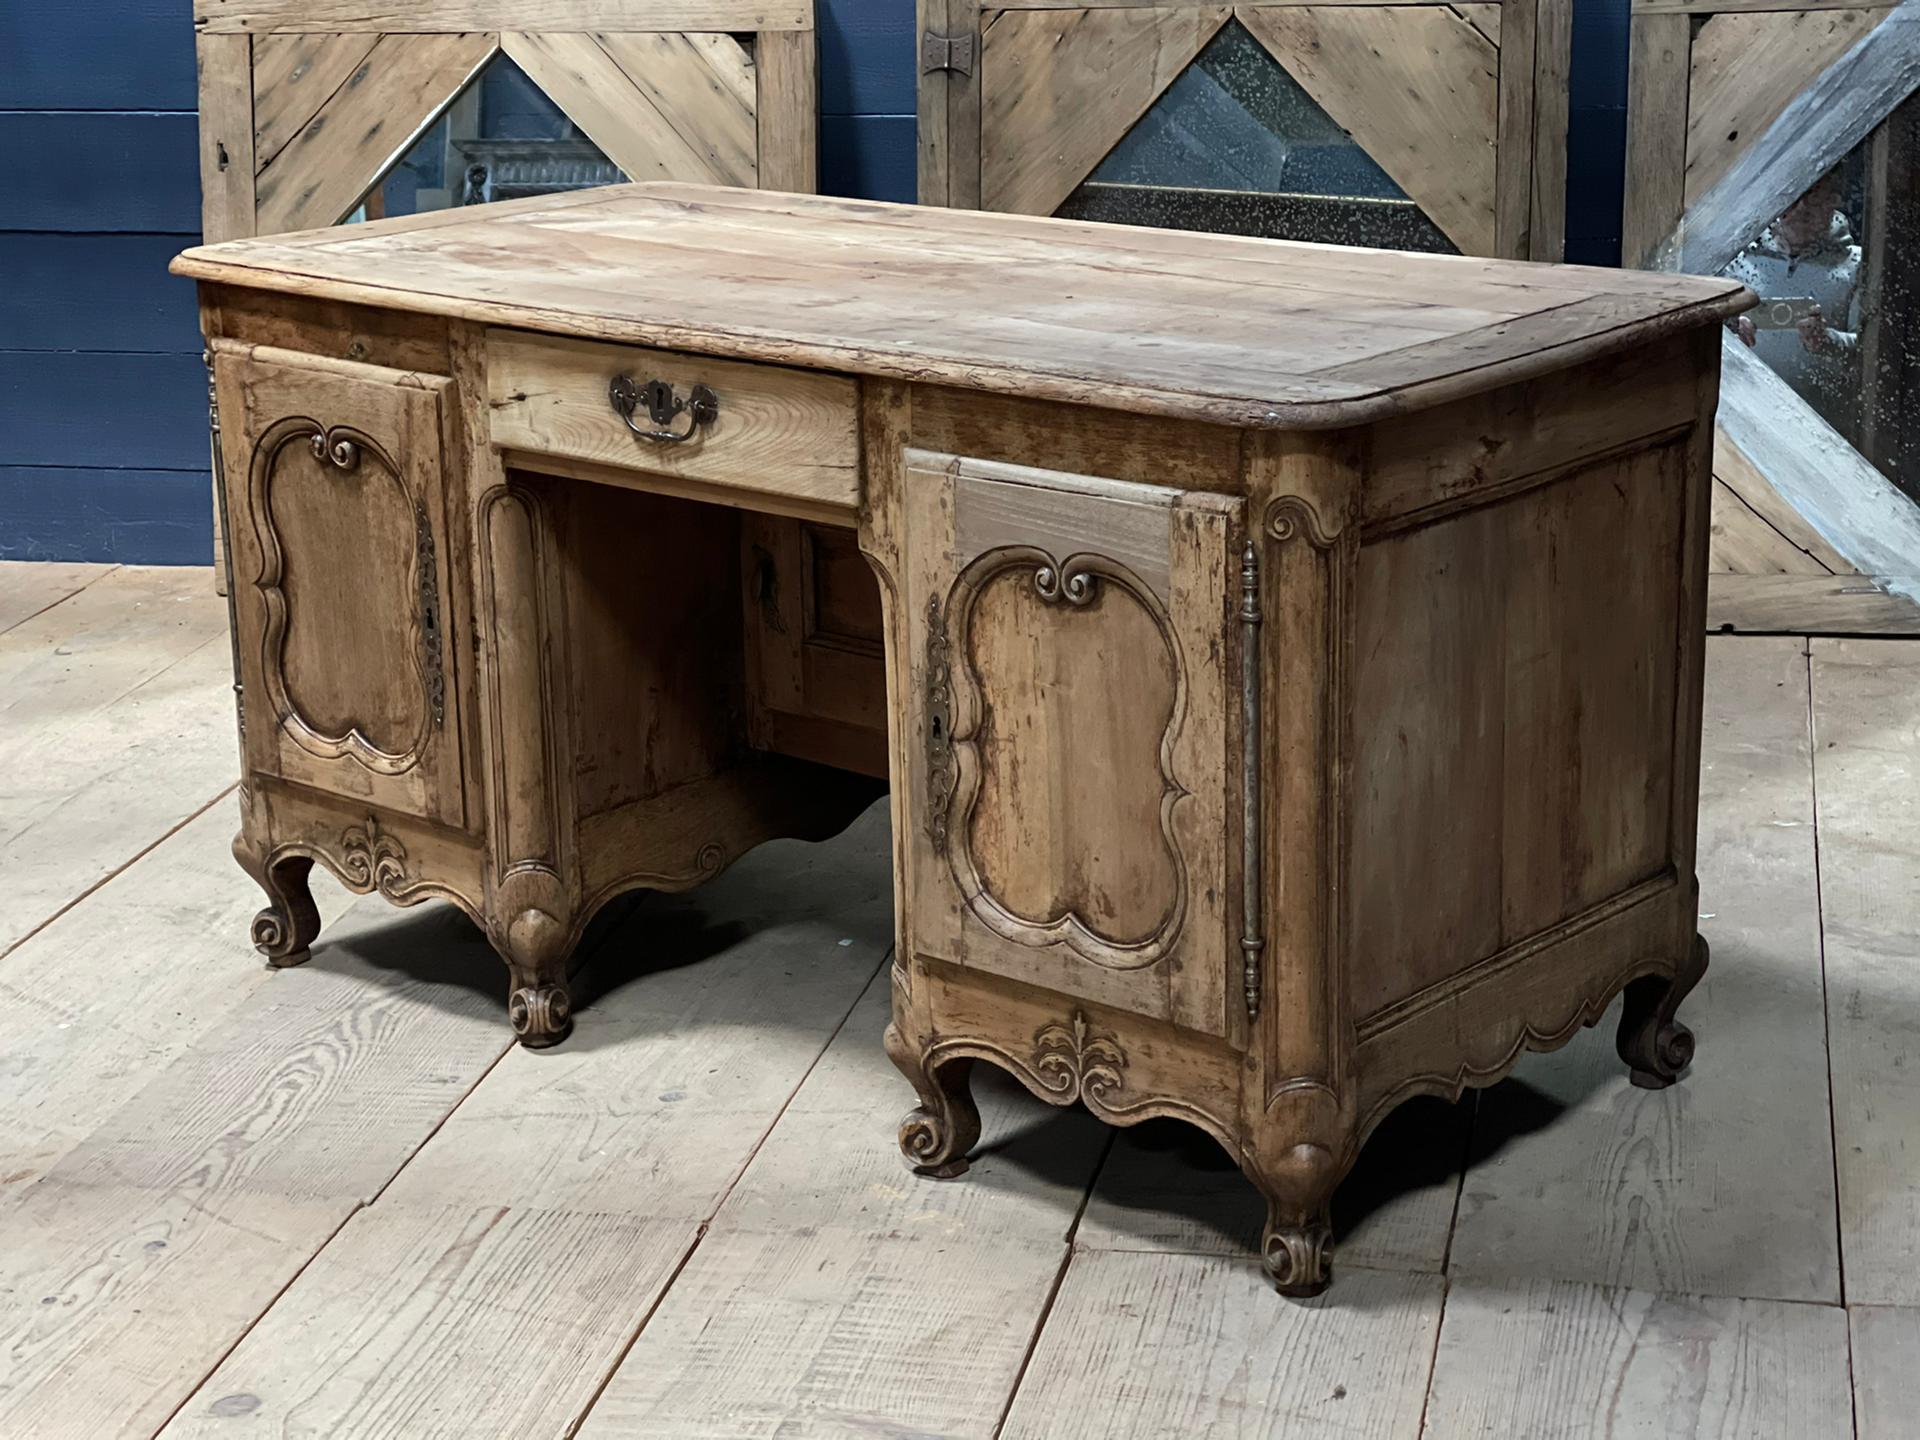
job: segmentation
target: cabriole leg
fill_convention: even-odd
[[[234,846],[235,857],[266,893],[270,903],[254,917],[251,927],[251,940],[270,965],[280,969],[300,965],[310,958],[310,947],[321,930],[321,919],[308,887],[313,861],[296,855],[271,864],[259,861],[243,839]]]
[[[1319,1294],[1330,1285],[1332,1252],[1331,1199],[1346,1168],[1326,1146],[1301,1142],[1270,1161],[1248,1157],[1242,1164],[1268,1201],[1268,1216],[1262,1239],[1262,1262],[1279,1293],[1301,1299]]]
[[[980,1138],[981,1118],[969,1091],[973,1060],[964,1056],[934,1067],[924,1063],[920,1048],[908,1040],[897,1025],[889,1025],[885,1038],[886,1052],[919,1093],[921,1104],[900,1124],[899,1141],[903,1154],[917,1173],[939,1179],[957,1178],[969,1168],[968,1154]]]
[[[572,1004],[566,965],[568,927],[544,910],[533,908],[522,911],[507,925],[504,942],[495,942],[509,965],[510,981],[508,1017],[520,1045],[530,1049],[550,1048],[564,1040],[572,1030]]]
[[[1678,1007],[1705,974],[1709,959],[1709,947],[1703,936],[1695,935],[1686,960],[1672,977],[1650,976],[1631,982],[1626,989],[1617,1042],[1618,1054],[1629,1067],[1631,1083],[1640,1088],[1661,1089],[1671,1085],[1691,1062],[1696,1045],[1691,1030],[1675,1018]]]

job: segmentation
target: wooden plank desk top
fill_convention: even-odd
[[[1660,335],[1738,313],[1754,300],[1729,280],[1449,256],[1419,255],[669,183],[646,183],[192,249],[172,268],[196,279],[538,330],[1117,408],[1237,426],[1292,429],[1347,426],[1452,399],[1645,343]]]

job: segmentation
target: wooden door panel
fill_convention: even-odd
[[[1234,14],[1283,67],[1465,254],[1494,253],[1500,60],[1497,42],[1470,19],[1443,5],[1321,5],[1317,6],[1241,6]]]
[[[1197,54],[1227,19],[1225,6],[1160,10],[1116,9],[1005,11],[991,18],[981,40],[981,195],[985,209],[1051,215]]]
[[[331,361],[323,368],[222,349],[216,357],[233,538],[247,752],[250,768],[399,811],[458,825],[465,821],[459,764],[457,694],[445,618],[450,614],[442,425],[451,382],[370,366]]]
[[[927,765],[907,780],[915,833],[911,848],[914,944],[955,963],[1098,1000],[1215,1035],[1226,1033],[1230,938],[1225,910],[1235,736],[1225,681],[1240,500],[911,452],[908,483],[910,649],[922,662],[906,725]]]

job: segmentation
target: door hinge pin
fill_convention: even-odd
[[[973,75],[976,37],[971,33],[952,36],[942,35],[930,30],[923,34],[921,48],[921,73],[926,74],[947,71],[969,77]]]

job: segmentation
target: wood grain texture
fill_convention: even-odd
[[[983,1121],[983,1144],[962,1183],[946,1183],[911,1174],[903,1164],[889,1123],[907,1108],[911,1096],[881,1048],[890,1012],[890,978],[884,968],[872,981],[839,1033],[798,1090],[713,1219],[711,1234],[746,1231],[766,1234],[832,1227],[986,1252],[1007,1239],[1023,1244],[1064,1243],[1105,1149],[1107,1133],[1085,1113],[1052,1108],[1003,1075],[984,1073],[974,1085]]]
[[[1898,1440],[1910,1427],[1920,1401],[1920,1309],[1858,1305],[1848,1308],[1857,1440]]]
[[[1534,111],[1532,154],[1532,193],[1529,229],[1529,258],[1556,263],[1564,258],[1567,222],[1566,201],[1569,166],[1568,142],[1574,17],[1572,0],[1539,0],[1534,16],[1535,70],[1532,92]],[[1503,53],[1517,58],[1525,55],[1516,26],[1506,32],[1514,48]]]
[[[0,1040],[9,1061],[0,1079],[0,1100],[11,1120],[0,1140],[0,1196],[23,1190],[137,1095],[152,1078],[196,1045],[270,981],[269,971],[247,963],[243,936],[259,901],[237,878],[230,853],[235,812],[224,804],[207,811],[109,880],[81,903],[0,959]],[[331,921],[347,908],[338,886],[320,885],[315,893],[324,921]]]
[[[1700,819],[1700,929],[1714,945],[1714,965],[1690,1002],[1700,1046],[1696,1065],[1678,1085],[1660,1092],[1621,1090],[1611,1037],[1596,1033],[1522,1068],[1520,1084],[1493,1090],[1482,1101],[1473,1167],[1464,1189],[1450,1263],[1453,1274],[1476,1279],[1550,1276],[1651,1290],[1834,1303],[1840,1296],[1826,1087],[1805,1080],[1824,1071],[1812,796],[1808,768],[1806,664],[1801,641],[1719,640],[1710,643]]]
[[[860,494],[855,385],[842,377],[731,363],[704,357],[495,332],[488,337],[488,381],[494,443],[540,455],[557,455],[790,498],[821,510],[842,509],[850,519]],[[660,378],[684,399],[698,383],[710,386],[719,400],[718,414],[694,444],[653,444],[634,436],[608,402],[608,382],[617,374],[629,374],[637,384]],[[644,427],[650,424],[643,410],[636,419]]]
[[[271,1195],[65,1185],[47,1180],[0,1204],[0,1339],[9,1361],[0,1374],[0,1427],[10,1434],[59,1440],[152,1434],[351,1213],[354,1202],[339,1198],[297,1200]]]
[[[385,34],[365,59],[260,172],[256,184],[256,235],[334,226],[382,176],[385,168],[453,100],[498,50],[498,37],[491,32],[441,35]]]
[[[115,567],[103,564],[52,562],[0,561],[0,635],[52,608],[113,571]]]
[[[1759,634],[1869,635],[1920,636],[1920,603],[1908,597],[1920,591],[1920,576],[1717,574],[1709,579],[1709,629]]]
[[[1277,1302],[1264,1275],[1251,1263],[1198,1256],[1075,1252],[1001,1434],[1013,1440],[1184,1435],[1218,1440],[1251,1434],[1296,1437],[1413,1435],[1419,1428],[1444,1295],[1440,1278],[1359,1272],[1343,1279],[1338,1301]]]
[[[1920,8],[1908,0],[1865,33],[1809,82],[1686,210],[1684,225],[1662,240],[1651,262],[1659,267],[1703,274],[1719,272],[1766,226],[1920,86],[1920,45],[1915,38],[1920,22]]]
[[[1455,1284],[1448,1297],[1423,1435],[1435,1440],[1464,1440],[1468,1436],[1679,1434],[1715,1440],[1787,1440],[1791,1437],[1850,1434],[1845,1314],[1837,1308],[1742,1299],[1699,1299],[1536,1280],[1497,1286]]]
[[[1555,271],[1491,260],[1406,256],[1230,237],[1146,231],[1006,215],[942,215],[920,207],[656,184],[495,208],[483,223],[459,213],[189,253],[175,268],[198,278],[597,338],[699,350],[725,358],[765,360],[1262,428],[1345,425],[1469,394],[1645,343],[1656,335],[1726,317],[1751,301],[1731,282],[1594,270]],[[1571,313],[1566,331],[1507,336],[1508,322],[1596,299],[1607,304]],[[1367,374],[1333,380],[1324,372],[1366,358]],[[623,278],[644,270],[652,279],[642,294]]]
[[[694,1238],[692,1227],[670,1221],[489,1206],[417,1209],[383,1203],[357,1213],[194,1393],[162,1433],[171,1439],[232,1435],[239,1426],[261,1433],[405,1434],[413,1437],[556,1434],[579,1421],[637,1325]]]
[[[194,24],[206,33],[346,32],[437,33],[511,29],[558,31],[590,31],[605,26],[608,16],[607,0],[416,0],[405,5],[388,0],[194,0]],[[812,29],[814,21],[812,0],[651,0],[642,13],[621,16],[623,30],[639,31],[751,31],[771,29]]]
[[[203,238],[209,242],[255,235],[256,163],[252,117],[254,106],[251,41],[243,36],[196,35],[196,51],[199,74],[199,132]]]
[[[1629,266],[1647,265],[1680,221],[1685,205],[1686,138],[1692,28],[1685,14],[1637,14],[1630,28],[1625,195],[1622,222],[1622,261]]]
[[[1464,18],[1447,7],[1290,6],[1249,8],[1236,12],[1243,23],[1330,116],[1348,132],[1464,254],[1495,254],[1495,155],[1499,107],[1499,48]]]
[[[1833,573],[1820,565],[1748,505],[1732,488],[1716,477],[1713,506],[1713,533],[1709,560],[1710,572],[1751,576],[1793,575],[1830,577]]]
[[[814,31],[765,30],[756,39],[752,59],[758,87],[754,100],[757,135],[757,184],[769,190],[811,192],[819,188],[818,137],[819,124],[818,57]]]
[[[256,169],[265,168],[369,59],[380,37],[370,32],[265,34],[252,41],[252,100],[255,136],[254,157]]]
[[[1258,1245],[1266,1210],[1264,1199],[1215,1141],[1189,1128],[1168,1123],[1121,1133],[1102,1167],[1076,1238],[1077,1250],[1241,1256]],[[1439,1275],[1444,1265],[1466,1153],[1471,1106],[1421,1100],[1396,1112],[1383,1123],[1334,1197],[1332,1211],[1340,1266]]]
[[[383,1198],[428,1207],[456,1192],[521,1207],[705,1221],[872,977],[891,940],[889,885],[884,865],[885,837],[876,814],[826,846],[776,841],[696,892],[651,900],[606,945],[604,967],[575,977],[577,1043],[552,1054],[512,1053],[408,1165]]]
[[[511,1043],[497,1022],[495,985],[474,982],[498,977],[481,935],[450,906],[436,906],[395,918],[379,900],[369,900],[329,932],[324,956],[249,993],[63,1159],[51,1174],[68,1183],[156,1190],[240,1191],[316,1199],[372,1200]]]
[[[1810,82],[1891,12],[1884,9],[1819,9],[1717,14],[1709,17],[1693,39],[1687,104],[1684,206],[1697,203]]]
[[[1713,469],[1716,480],[1726,486],[1740,501],[1795,548],[1804,553],[1813,568],[1829,573],[1851,573],[1854,567],[1784,499],[1742,449],[1720,427],[1716,426]]]
[[[881,1237],[837,1225],[816,1230],[714,1233],[703,1241],[597,1401],[579,1433],[583,1440],[668,1435],[694,1440],[751,1434],[842,1434],[878,1429],[985,1439],[1014,1385],[1052,1280],[1066,1254],[1058,1240],[996,1239],[990,1252],[936,1238]]]
[[[501,34],[502,50],[630,177],[742,185],[755,184],[757,143],[754,119],[754,79],[750,60],[731,36],[548,33],[513,30]]]
[[[1912,763],[1920,733],[1920,654],[1903,641],[1812,641],[1814,789],[1818,799],[1824,953],[1830,994],[1828,1019],[1841,1235],[1850,1303],[1920,1305],[1920,1278],[1911,1262],[1915,1234],[1920,1231],[1920,1177],[1913,1160],[1920,1147],[1920,1086],[1912,1059],[1920,1049],[1920,985],[1910,960],[1920,915],[1920,803]]]
[[[1225,6],[1204,9],[1004,11],[983,29],[980,59],[981,204],[987,209],[1044,215],[1051,214],[1189,64],[1228,17]]]

